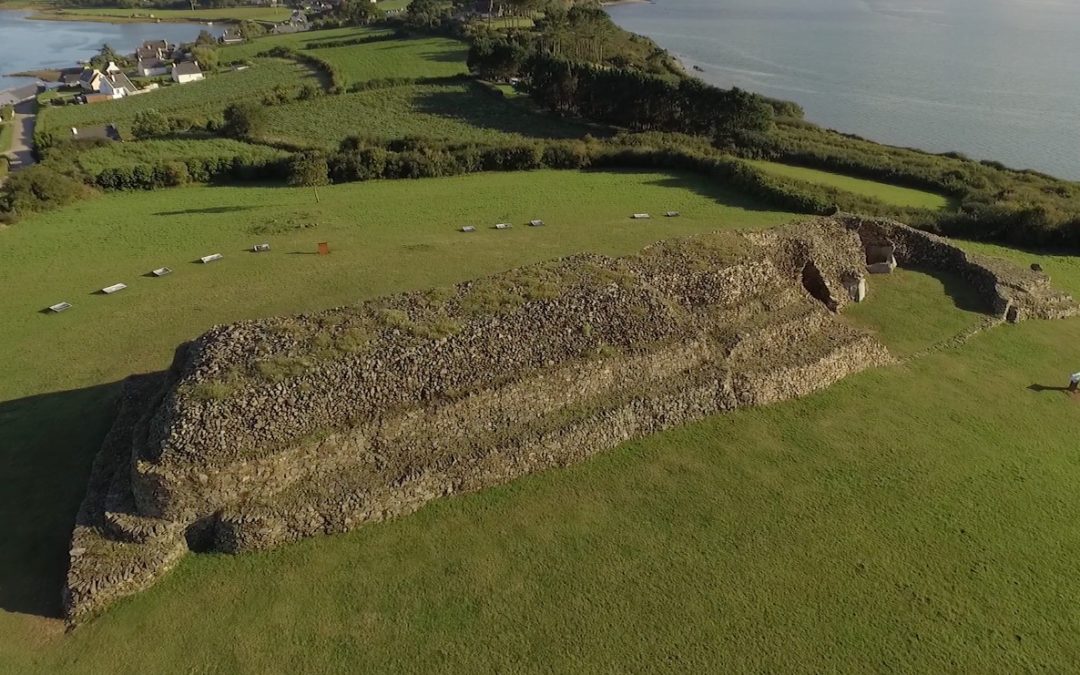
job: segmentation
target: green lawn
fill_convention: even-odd
[[[410,136],[458,142],[492,142],[528,138],[579,138],[590,132],[598,134],[596,129],[532,111],[526,107],[502,100],[482,91],[479,85],[467,82],[449,84],[411,85],[365,91],[337,96],[326,96],[269,108],[265,140],[334,148],[345,137],[357,135],[380,139],[393,139]],[[312,134],[313,120],[318,129],[317,137]]]
[[[937,210],[949,208],[951,202],[947,197],[938,194],[824,171],[760,160],[746,160],[752,165],[766,172],[779,176],[823,185],[874,198],[894,206],[923,208]]]
[[[351,28],[323,30],[276,36],[266,36],[241,44],[221,47],[221,58],[225,63],[249,59],[276,47],[288,47],[320,58],[337,67],[349,86],[373,79],[435,77],[447,77],[467,73],[466,60],[468,49],[461,41],[440,37],[395,38],[391,30],[355,27]]]
[[[342,185],[313,191],[287,188],[194,188],[112,195],[0,229],[0,350],[15,357],[0,361],[0,666],[4,672],[326,672],[620,672],[649,669],[707,672],[1071,672],[1080,658],[1078,555],[1080,402],[1056,391],[1034,392],[1029,384],[1058,385],[1080,359],[1080,319],[996,328],[955,349],[859,375],[804,400],[709,419],[615,449],[579,466],[543,473],[483,493],[437,501],[412,516],[255,555],[190,555],[163,581],[67,636],[52,618],[65,565],[68,532],[122,377],[166,366],[175,345],[217,323],[284,312],[311,311],[376,295],[443,284],[577,251],[628,253],[658,238],[726,227],[764,227],[790,216],[762,210],[698,177],[678,173],[540,172]],[[849,319],[872,329],[899,355],[936,343],[977,320],[955,280],[906,272],[870,279],[869,304],[850,310]],[[1080,294],[1080,261],[972,245],[984,251],[1043,264],[1063,287]],[[543,217],[549,227],[494,231],[484,225]],[[635,222],[629,212],[681,210],[683,218]],[[120,280],[131,287],[114,297],[95,296],[93,290]],[[51,317],[36,311],[63,298],[76,307]],[[162,264],[177,271],[161,280],[138,276]],[[188,261],[216,251],[226,259],[206,267]],[[272,253],[248,254],[242,248],[271,241]],[[330,242],[330,257],[311,256],[317,241]],[[468,235],[455,230],[468,222],[482,227]]]
[[[295,91],[305,83],[318,81],[306,66],[287,60],[268,59],[259,61],[256,65],[241,71],[230,71],[208,75],[203,81],[165,87],[142,95],[90,105],[70,105],[55,107],[44,107],[38,117],[37,123],[42,128],[63,135],[72,127],[111,123],[117,123],[123,132],[127,131],[131,122],[140,110],[154,109],[173,117],[186,117],[197,122],[204,122],[207,118],[217,116],[230,104],[240,100],[262,96],[279,85]]]
[[[245,20],[277,23],[290,19],[291,9],[284,7],[249,7],[241,6],[215,9],[201,8],[193,10],[188,9],[83,8],[52,9],[41,12],[33,18],[80,21],[143,22],[153,19],[172,22],[194,21],[203,22],[236,22]]]
[[[372,79],[393,78],[447,77],[468,73],[466,60],[468,49],[463,42],[440,37],[425,37],[427,38],[386,40],[350,45],[350,39],[339,40],[342,45],[306,50],[306,52],[323,59],[339,68],[350,86]],[[371,30],[368,39],[376,37]],[[363,35],[352,39],[364,39]]]

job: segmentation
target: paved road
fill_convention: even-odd
[[[15,125],[12,147],[7,154],[11,157],[10,169],[14,171],[24,168],[34,163],[34,159],[32,149],[36,107],[34,99],[20,103],[15,106],[15,116],[11,123]]]

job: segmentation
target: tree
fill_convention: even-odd
[[[104,70],[111,61],[119,67],[123,68],[131,66],[131,60],[117,52],[112,46],[106,43],[102,47],[99,51],[99,53],[90,59],[90,65],[94,68],[100,70]]]
[[[219,61],[218,51],[213,46],[197,44],[191,48],[191,55],[203,70],[214,70],[218,67]]]
[[[320,152],[312,151],[305,151],[294,154],[290,160],[288,181],[290,185],[298,186],[313,187],[329,184],[329,170],[326,156]]]
[[[142,110],[136,114],[132,123],[132,133],[135,138],[141,140],[168,135],[171,131],[171,124],[167,117],[155,109]]]
[[[207,30],[204,29],[199,32],[195,42],[196,45],[215,46],[217,43],[217,39]]]
[[[264,131],[266,124],[266,115],[263,107],[251,102],[244,102],[230,105],[224,112],[224,123],[221,128],[221,133],[226,136],[243,140],[250,140],[258,136]]]

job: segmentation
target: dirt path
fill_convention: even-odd
[[[33,99],[20,103],[15,106],[15,116],[11,124],[15,126],[12,146],[7,154],[11,157],[10,170],[16,171],[34,164],[33,149],[33,137],[36,114],[36,103]]]

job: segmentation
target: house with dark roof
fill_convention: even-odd
[[[161,59],[156,57],[150,58],[141,58],[137,61],[136,71],[139,77],[154,77],[170,74],[170,65]]]
[[[154,59],[161,60],[166,60],[171,58],[175,50],[176,46],[167,42],[166,40],[155,40],[151,41],[146,41],[136,49],[135,55],[137,60],[150,60]]]
[[[98,69],[85,69],[79,76],[78,84],[84,91],[91,92],[96,92],[100,91],[100,85],[101,81],[104,76]]]
[[[21,87],[11,89],[0,92],[0,106],[9,105],[14,105],[33,98],[40,92],[41,88],[40,84],[36,83],[35,84],[25,85]]]
[[[174,63],[172,67],[171,76],[174,81],[181,84],[192,82],[204,79],[204,76],[197,62],[193,61],[183,61],[185,62]]]
[[[105,75],[100,82],[99,92],[103,95],[116,99],[136,94],[139,90],[123,72]]]

